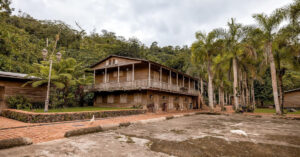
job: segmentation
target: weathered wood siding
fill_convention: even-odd
[[[115,64],[116,65],[133,64],[140,63],[140,61],[139,61],[128,59],[116,57],[112,57],[108,59],[99,64],[92,68],[95,69],[100,69],[105,67],[111,65]]]
[[[284,98],[284,107],[295,108],[300,108],[300,91],[295,91],[293,92],[285,93]]]
[[[144,90],[142,91],[126,91],[110,92],[106,92],[96,93],[95,96],[94,106],[103,107],[129,107],[138,106],[140,105],[145,109],[152,105],[155,109],[157,111],[165,111],[182,110],[186,110],[191,109],[190,106],[196,107],[196,97],[189,96],[177,94],[168,93],[166,92]]]
[[[29,85],[22,87],[23,84],[26,83],[26,80],[17,79],[1,78],[0,79],[0,103],[0,109],[2,108],[6,108],[7,106],[5,102],[7,97],[12,96],[21,95],[26,97],[32,102],[41,102],[45,101],[46,93],[46,87],[40,87],[34,88]],[[1,101],[2,99],[2,103]]]

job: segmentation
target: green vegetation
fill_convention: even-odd
[[[31,109],[32,107],[32,103],[31,105],[30,100],[23,96],[19,95],[15,96],[11,96],[6,99],[6,102],[9,108],[16,109]]]
[[[255,110],[254,113],[276,113],[276,110],[275,109],[263,108],[259,108]],[[288,114],[300,114],[300,110],[297,110],[297,112],[287,112],[289,111],[285,109],[284,112]]]
[[[92,105],[93,99],[93,93],[83,93],[83,86],[93,84],[93,74],[86,72],[89,66],[110,55],[119,55],[147,59],[170,67],[199,78],[201,82],[201,102],[208,101],[211,108],[217,103],[221,105],[230,104],[234,98],[235,110],[240,110],[241,106],[245,106],[252,111],[256,106],[268,104],[272,102],[276,104],[277,113],[281,112],[278,106],[283,106],[284,91],[300,87],[300,47],[299,40],[300,26],[299,22],[300,14],[300,0],[295,0],[290,5],[277,9],[269,15],[263,13],[252,15],[256,22],[255,25],[243,25],[233,18],[227,23],[227,28],[219,28],[206,33],[200,31],[196,33],[196,41],[190,46],[161,46],[155,41],[148,47],[135,38],[126,39],[104,29],[101,33],[93,32],[87,32],[78,25],[75,29],[61,21],[38,20],[20,11],[17,16],[11,14],[13,10],[10,6],[11,0],[0,1],[0,70],[5,71],[25,73],[42,78],[40,81],[27,82],[35,87],[47,84],[49,69],[49,59],[53,59],[52,77],[49,108],[75,107],[79,106]],[[59,62],[54,55],[59,51],[63,56]],[[41,52],[44,48],[50,53],[46,58]]]
[[[192,60],[193,66],[199,67],[198,75],[208,81],[208,97],[210,109],[213,110],[213,105],[216,99],[217,94],[219,103],[222,106],[228,102],[228,95],[232,95],[236,112],[246,109],[249,111],[255,110],[256,102],[258,102],[262,105],[266,102],[273,101],[277,114],[281,114],[284,106],[284,91],[289,89],[292,81],[293,88],[300,87],[299,81],[300,59],[300,46],[299,42],[300,24],[300,0],[295,0],[291,4],[275,10],[269,15],[262,13],[253,15],[254,20],[256,21],[255,25],[245,25],[238,23],[233,17],[227,24],[227,28],[221,28],[215,29],[207,34],[200,32],[196,32],[196,40],[192,45]],[[286,25],[283,21],[287,21]]]
[[[68,108],[59,108],[49,109],[48,112],[56,113],[59,112],[74,112],[91,111],[100,111],[117,110],[121,110],[132,109],[130,108],[126,108],[110,107],[70,107]],[[39,113],[44,112],[44,109],[36,109],[32,110],[28,109],[22,109],[25,111],[35,112]]]

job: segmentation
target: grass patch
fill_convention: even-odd
[[[254,110],[254,113],[276,113],[276,110],[275,109],[263,108],[258,108]],[[284,109],[284,112],[288,114],[300,114],[300,110],[297,110],[297,112],[287,112],[287,109]]]
[[[49,109],[48,111],[49,113],[66,112],[73,112],[90,111],[98,111],[115,110],[121,110],[132,109],[130,108],[125,108],[109,107],[95,107],[91,106],[89,107],[75,107],[65,108]],[[36,109],[32,110],[26,109],[22,109],[25,111],[27,111],[39,113],[43,113],[44,111],[44,109]]]

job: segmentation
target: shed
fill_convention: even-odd
[[[39,79],[35,77],[27,77],[27,74],[0,71],[0,110],[8,107],[6,103],[6,99],[11,96],[21,95],[26,97],[27,98],[32,102],[42,102],[45,100],[46,94],[46,90],[47,90],[45,86],[33,88],[31,85],[27,85],[24,87],[22,87],[26,82],[35,79]]]

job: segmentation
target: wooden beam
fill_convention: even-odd
[[[188,84],[189,83],[188,89],[190,90],[190,77],[189,80]]]
[[[107,68],[105,68],[105,76],[104,74],[105,77],[104,82],[107,83]]]
[[[162,67],[160,65],[160,85],[162,88]]]
[[[95,72],[95,68],[94,70],[94,86],[95,84],[96,76]],[[48,38],[47,37],[47,39],[48,39]]]
[[[120,66],[118,66],[118,74],[117,72],[118,80],[117,80],[119,84],[120,80]]]
[[[135,74],[134,71],[135,66],[136,65],[132,64],[132,81],[134,81]]]
[[[169,80],[169,84],[172,85],[172,78],[171,73],[172,75],[171,70],[169,70],[169,74],[170,78]]]
[[[151,63],[149,61],[149,67],[148,80],[148,86],[150,86],[151,80]]]
[[[185,87],[184,80],[184,74],[183,77],[183,87]]]
[[[178,88],[178,73],[176,73],[176,82]]]

